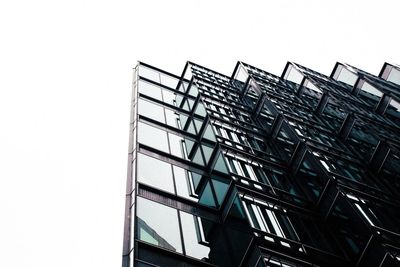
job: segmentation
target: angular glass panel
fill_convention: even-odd
[[[397,84],[400,85],[400,70],[393,68],[392,68],[388,76],[387,80]]]
[[[167,133],[164,131],[146,124],[139,121],[138,126],[138,141],[143,144],[162,151],[169,153],[167,138]]]
[[[195,135],[196,133],[193,121],[189,121],[191,122],[189,123],[187,128],[186,131],[190,133]]]
[[[193,119],[196,129],[196,130],[198,134],[200,132],[203,121],[197,119]]]
[[[192,161],[196,163],[204,166],[204,163],[203,158],[201,153],[201,149],[198,147],[197,146],[197,150],[192,160]]]
[[[197,189],[200,182],[202,178],[202,175],[201,175],[197,173],[191,172],[191,175],[195,191],[199,190]]]
[[[190,154],[192,149],[193,149],[194,143],[195,142],[187,138],[185,138],[185,143],[187,151],[188,156]]]
[[[196,109],[195,114],[199,115],[203,117],[205,117],[207,113],[202,103],[200,102],[199,102]]]
[[[229,186],[229,183],[223,179],[214,177],[212,179],[212,183],[214,187],[214,191],[215,191],[218,204],[219,205],[221,205],[224,199]]]
[[[140,197],[137,197],[137,223],[138,229],[137,234],[139,239],[146,242],[159,246],[172,251],[182,253],[181,238],[178,219],[176,210],[174,209]]]
[[[193,108],[194,104],[195,101],[193,99],[189,99],[187,100],[188,102],[189,110],[191,110]]]
[[[197,221],[197,217],[194,216],[185,212],[180,211],[180,215],[183,235],[186,254],[195,258],[200,259],[208,258],[208,255],[210,251],[210,248],[204,245],[199,243],[201,239],[200,235],[204,235],[203,230],[201,226],[199,226],[199,222]]]
[[[198,90],[196,85],[192,84],[190,87],[189,95],[196,97],[197,97],[198,93]]]
[[[213,195],[211,189],[210,182],[208,181],[202,193],[198,195],[200,196],[200,198],[199,203],[207,206],[214,207],[216,206],[215,203]]]
[[[285,75],[285,79],[289,81],[293,82],[297,84],[301,84],[302,81],[304,77],[305,76],[294,67],[291,65],[290,64],[287,70],[287,73]]]
[[[216,142],[216,139],[214,133],[210,124],[208,124],[203,136],[203,138]]]
[[[184,129],[185,126],[188,119],[188,116],[181,114],[179,115],[180,125],[180,129]]]
[[[228,174],[229,173],[223,158],[222,154],[220,152],[220,155],[219,155],[214,167],[215,170]]]
[[[337,73],[339,70],[339,73],[336,79],[337,80],[343,82],[352,86],[354,86],[354,85],[357,80],[358,76],[344,67],[340,65],[337,70]]]
[[[174,187],[172,173],[171,169],[171,165],[167,163],[162,161],[145,155],[138,152],[138,181],[149,185],[169,192],[174,194]]]
[[[176,101],[176,106],[179,107],[180,107],[182,102],[184,98],[182,95],[178,94],[177,94],[175,99]]]
[[[151,103],[148,101],[141,99],[139,99],[138,104],[138,110],[139,114],[147,117],[160,122],[163,123],[165,123],[164,113],[164,109],[161,106]]]
[[[202,147],[206,163],[207,165],[209,161],[213,151],[213,148],[205,145],[202,145]]]
[[[139,93],[141,93],[148,96],[158,100],[162,100],[161,92],[161,88],[158,86],[142,80],[139,80]]]

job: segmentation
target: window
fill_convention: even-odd
[[[160,82],[160,79],[159,72],[155,70],[144,66],[145,65],[140,65],[139,68],[139,75],[142,77],[149,79],[158,83]]]
[[[140,93],[146,95],[155,99],[162,100],[161,89],[160,87],[149,82],[141,80],[140,79],[138,84],[139,92]]]
[[[186,255],[199,259],[207,258],[210,251],[209,247],[204,244],[208,244],[205,240],[203,225],[202,221],[203,219],[185,212],[180,211],[180,216],[182,228],[184,242]]]
[[[145,155],[138,152],[138,166],[137,170],[138,172],[137,176],[138,181],[149,185],[169,192],[173,194],[175,193],[172,174],[171,165],[167,163],[162,161]]]
[[[182,240],[185,248],[186,255],[196,258],[201,260],[207,258],[210,251],[204,230],[203,224],[205,220],[191,214],[174,209],[141,197],[138,197],[137,202],[137,238],[145,242],[179,253],[183,253]],[[178,213],[180,218],[180,222],[179,224]],[[183,236],[180,234],[182,230]]]
[[[159,150],[164,152],[169,153],[167,137],[167,133],[164,131],[141,122],[139,122],[138,125],[138,141],[143,144]]]
[[[368,207],[368,202],[363,199],[357,197],[351,194],[346,194],[347,198],[350,199],[358,211],[371,226],[375,226],[375,225],[377,218],[373,211],[372,211],[370,207]],[[375,220],[375,224],[374,222]]]
[[[297,240],[294,230],[285,210],[280,209],[275,205],[257,199],[253,199],[250,197],[242,195],[242,202],[243,206],[251,227],[276,236],[286,239],[292,239]],[[290,247],[289,243],[280,240],[281,245],[288,247]],[[267,236],[266,238],[268,241],[275,242],[274,237]]]
[[[182,253],[180,233],[177,211],[174,209],[140,197],[137,197],[137,233],[138,239],[164,248],[176,252]],[[162,220],[160,220],[160,214],[162,214]]]
[[[138,104],[138,110],[139,114],[162,123],[165,123],[164,113],[164,109],[160,106],[158,105],[142,99],[139,99]]]

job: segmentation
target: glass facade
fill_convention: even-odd
[[[140,62],[134,71],[126,198],[123,256],[122,266],[159,266],[164,267],[187,266],[218,266],[222,267],[249,266],[263,267],[272,266],[400,266],[400,86],[398,80],[400,67],[385,62],[379,77],[347,64],[337,63],[331,75],[327,76],[296,63],[288,62],[281,76],[277,76],[243,62],[238,62],[230,77],[191,62],[187,63],[180,76]]]

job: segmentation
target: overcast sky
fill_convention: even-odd
[[[180,74],[187,59],[229,75],[238,59],[280,75],[287,61],[294,61],[329,75],[336,61],[346,62],[378,75],[384,61],[400,64],[399,1],[311,1],[299,0],[261,1],[173,0],[111,1],[91,0],[45,1],[12,0],[0,2],[0,266],[49,267],[91,266],[102,267],[120,266],[122,250],[124,195],[126,176],[132,69],[139,60]]]

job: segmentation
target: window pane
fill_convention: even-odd
[[[171,165],[165,162],[159,160],[139,153],[138,156],[138,181],[142,182],[149,185],[169,192],[174,194],[174,188],[172,174],[171,169]]]
[[[211,189],[210,184],[208,181],[202,193],[201,194],[199,203],[200,203],[207,206],[215,207],[215,203]]]
[[[176,94],[167,90],[164,89],[162,92],[163,96],[163,101],[168,104],[175,105],[176,105],[175,101],[176,97]]]
[[[215,170],[225,173],[228,173],[228,171],[222,155],[220,152],[220,155],[219,155],[214,167]]]
[[[219,205],[223,202],[224,198],[229,186],[228,182],[218,178],[218,181],[214,176],[212,180],[212,181],[216,195],[217,201]]]
[[[200,102],[199,102],[196,109],[195,113],[198,115],[199,115],[203,117],[207,115],[205,114],[207,114],[205,109],[202,103]]]
[[[185,212],[180,211],[181,222],[184,239],[185,250],[187,255],[194,257],[198,259],[208,258],[208,255],[210,251],[210,248],[206,246],[199,243],[200,239],[201,241],[202,230],[196,217],[192,215]]]
[[[161,93],[161,88],[158,86],[142,80],[139,80],[139,93],[141,93],[156,99],[161,100],[162,100]]]
[[[164,110],[162,107],[145,100],[141,99],[139,99],[138,104],[138,110],[139,114],[163,123],[165,123],[164,116]]]
[[[215,136],[212,129],[211,125],[209,124],[206,129],[205,134],[204,132],[203,138],[210,140],[215,142],[216,140]]]
[[[171,154],[181,158],[185,158],[185,154],[183,151],[183,144],[184,140],[183,138],[179,136],[174,134],[168,133],[169,139],[170,144]]]
[[[182,253],[182,251],[179,226],[177,214],[177,210],[140,197],[137,197],[137,220],[138,230],[137,234],[139,239],[164,248],[170,250]]]
[[[160,74],[161,78],[161,82],[162,84],[171,88],[176,89],[177,85],[179,80],[171,76],[164,74]]]
[[[152,69],[146,67],[142,65],[140,65],[139,70],[139,75],[142,77],[144,77],[154,81],[158,83],[160,82],[159,74],[160,73]]]
[[[179,117],[180,116],[173,111],[168,109],[165,109],[166,122],[168,125],[173,127],[178,128],[177,120]]]
[[[174,175],[175,179],[177,194],[180,196],[197,201],[197,199],[191,196],[191,192],[190,185],[188,180],[188,176],[185,169],[181,168],[177,166],[173,166]]]
[[[151,147],[168,153],[167,133],[164,131],[151,126],[141,122],[139,122],[138,125],[138,139],[139,143],[141,143]]]

